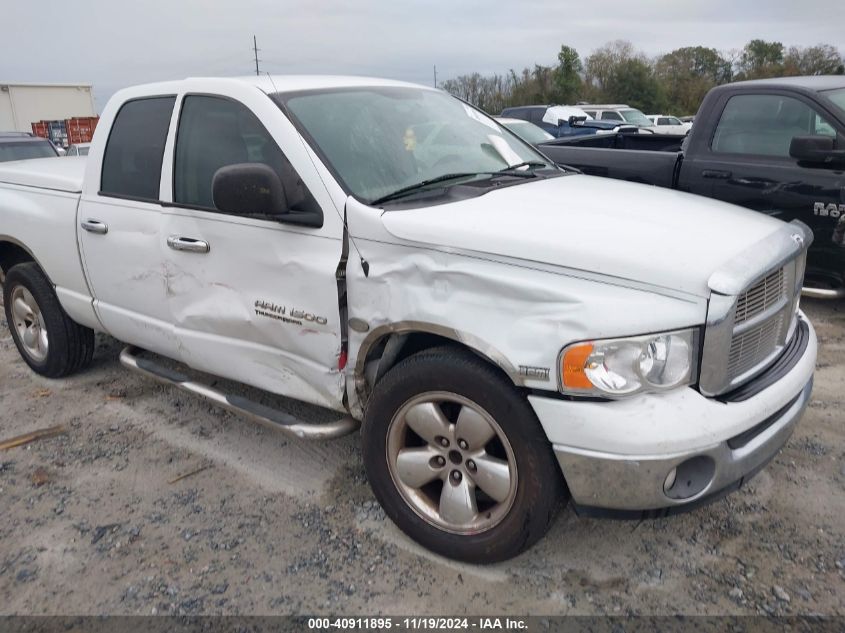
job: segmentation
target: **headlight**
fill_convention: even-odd
[[[696,376],[698,340],[698,328],[642,336],[576,343],[565,348],[560,354],[560,375],[561,391],[575,395],[590,395],[613,398],[618,398],[649,391],[663,391],[695,382]]]

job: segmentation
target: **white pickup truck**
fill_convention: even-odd
[[[673,191],[587,176],[561,169],[488,116],[440,91],[406,83],[359,78],[278,76],[237,79],[192,79],[130,88],[117,93],[105,108],[88,157],[8,163],[0,167],[0,251],[6,318],[21,356],[35,372],[55,379],[83,369],[92,359],[95,330],[124,341],[123,365],[303,438],[331,438],[360,429],[364,462],[374,493],[391,518],[412,538],[445,556],[476,562],[498,561],[520,553],[544,534],[561,502],[571,498],[579,514],[657,517],[692,508],[736,489],[774,456],[789,437],[810,399],[817,344],[813,329],[798,307],[810,230],[737,207]],[[194,370],[337,411],[335,423],[306,424],[277,408],[216,389],[194,375]]]

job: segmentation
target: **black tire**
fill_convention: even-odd
[[[475,563],[492,563],[510,558],[529,548],[548,531],[557,510],[568,497],[564,481],[550,444],[528,402],[502,373],[471,352],[451,347],[440,347],[423,351],[406,358],[389,371],[375,387],[368,403],[362,427],[363,456],[368,479],[376,497],[389,517],[410,537],[432,551],[450,558]],[[479,533],[455,533],[426,521],[401,492],[394,481],[388,461],[388,435],[392,419],[417,396],[436,392],[449,392],[461,396],[489,414],[507,438],[516,464],[516,486],[512,504],[498,523]],[[447,480],[434,486],[447,486]]]
[[[61,306],[51,283],[36,263],[29,262],[16,265],[8,271],[3,288],[5,315],[14,341],[23,359],[34,372],[49,378],[59,378],[69,375],[86,367],[91,363],[94,351],[94,331],[75,322],[65,313]],[[36,358],[28,351],[17,330],[13,313],[12,298],[20,287],[29,292],[40,310],[41,316],[49,341],[44,359]]]

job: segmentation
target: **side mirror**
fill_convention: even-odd
[[[797,136],[792,138],[790,145],[789,154],[791,157],[803,162],[814,163],[826,163],[839,162],[845,160],[845,151],[835,149],[835,138],[821,135],[809,135],[807,136]]]
[[[574,127],[576,123],[582,123],[586,121],[587,120],[587,116],[579,116],[573,115],[568,118],[569,125]]]
[[[224,166],[215,172],[212,182],[212,192],[214,204],[218,210],[228,213],[244,215],[260,215],[275,216],[289,213],[289,206],[281,180],[276,172],[266,164],[258,163],[244,163]]]

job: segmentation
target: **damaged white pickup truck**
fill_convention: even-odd
[[[0,251],[6,318],[22,357],[34,371],[54,379],[82,369],[91,361],[95,329],[127,343],[121,359],[126,366],[301,437],[330,438],[361,429],[364,462],[371,485],[388,515],[413,539],[446,556],[480,563],[513,557],[544,535],[561,501],[571,498],[579,513],[656,517],[695,507],[737,488],[773,457],[791,434],[810,397],[817,344],[813,329],[798,307],[810,230],[719,202],[671,191],[591,177],[558,167],[486,115],[440,91],[392,81],[323,77],[257,77],[246,79],[195,79],[123,89],[107,104],[87,159],[46,159],[4,164],[0,170]],[[195,370],[338,411],[334,424],[309,425],[278,409],[215,389],[185,374]],[[177,371],[162,356],[191,368]]]

